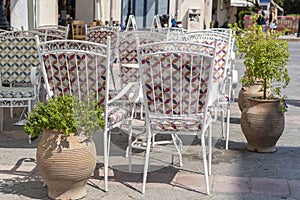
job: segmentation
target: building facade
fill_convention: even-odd
[[[137,23],[138,28],[145,29],[150,28],[153,21],[154,15],[169,15],[170,17],[182,22],[182,26],[185,28],[202,29],[209,28],[212,17],[212,7],[213,1],[209,0],[159,0],[161,1],[153,0],[50,0],[4,0],[5,6],[9,4],[10,22],[11,26],[17,29],[32,29],[38,26],[45,25],[58,24],[58,18],[71,17],[71,19],[83,19],[87,24],[92,21],[96,20],[107,21],[115,20],[124,26],[127,18],[129,14],[134,15]]]

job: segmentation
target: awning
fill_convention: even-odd
[[[243,7],[252,6],[253,4],[252,3],[247,1],[248,0],[231,0],[231,4],[229,5],[237,7]]]

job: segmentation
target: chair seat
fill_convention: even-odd
[[[119,122],[123,121],[123,120],[128,118],[130,116],[131,112],[131,108],[129,107],[124,107],[110,106],[108,109],[108,126],[111,126],[118,123]]]
[[[34,92],[34,88],[30,87],[1,87],[0,90],[0,98],[29,98],[34,97],[35,93]]]
[[[199,123],[203,121],[203,115],[198,115],[200,116],[191,117],[185,116],[187,117],[173,118],[165,117],[165,118],[161,116],[151,116],[151,122],[152,129],[160,130],[165,131],[198,131],[202,129],[202,123]]]

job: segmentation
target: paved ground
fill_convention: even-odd
[[[300,127],[300,94],[299,90],[300,84],[299,79],[300,75],[298,57],[300,53],[300,43],[291,42],[290,47],[292,55],[288,67],[291,78],[291,83],[286,91],[288,98],[289,110],[286,114],[285,130],[277,144],[277,152],[268,154],[254,153],[246,150],[246,141],[240,127],[240,112],[236,102],[233,103],[230,130],[230,143],[228,152],[224,148],[224,141],[220,136],[217,123],[214,129],[214,141],[212,175],[210,179],[212,191],[210,196],[205,195],[202,164],[198,147],[194,140],[190,141],[191,147],[186,146],[182,168],[169,165],[170,156],[161,157],[160,154],[154,154],[151,169],[159,169],[150,173],[145,195],[140,193],[142,176],[140,173],[128,173],[124,170],[120,156],[117,151],[125,148],[121,145],[112,152],[109,188],[109,192],[103,192],[103,178],[101,156],[98,157],[99,162],[93,176],[89,181],[87,195],[84,199],[172,199],[245,199],[261,200],[300,199],[300,152],[298,131]],[[9,119],[6,112],[4,131],[0,133],[0,199],[10,200],[21,199],[47,199],[47,189],[38,175],[35,165],[36,142],[28,144],[28,136],[23,132],[22,127],[10,125],[17,120],[17,111],[14,119]],[[241,77],[244,69],[241,60],[238,60],[236,65]],[[113,137],[126,141],[126,134],[115,133]],[[135,164],[140,168],[141,164],[137,159]]]

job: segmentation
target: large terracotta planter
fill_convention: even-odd
[[[270,152],[275,152],[276,148],[275,146],[278,140],[282,134],[284,130],[285,122],[284,114],[278,110],[280,103],[279,99],[272,99],[266,100],[260,99],[256,99],[248,97],[246,107],[242,110],[241,123],[242,130],[248,142],[247,147],[248,150],[252,151],[269,153]]]
[[[96,164],[96,150],[95,145],[92,140],[74,135],[68,136],[63,135],[61,132],[51,131],[44,131],[43,136],[37,147],[37,168],[39,173],[47,184],[49,197],[55,199],[78,199],[83,198],[86,194],[86,187],[87,181],[94,171]]]

